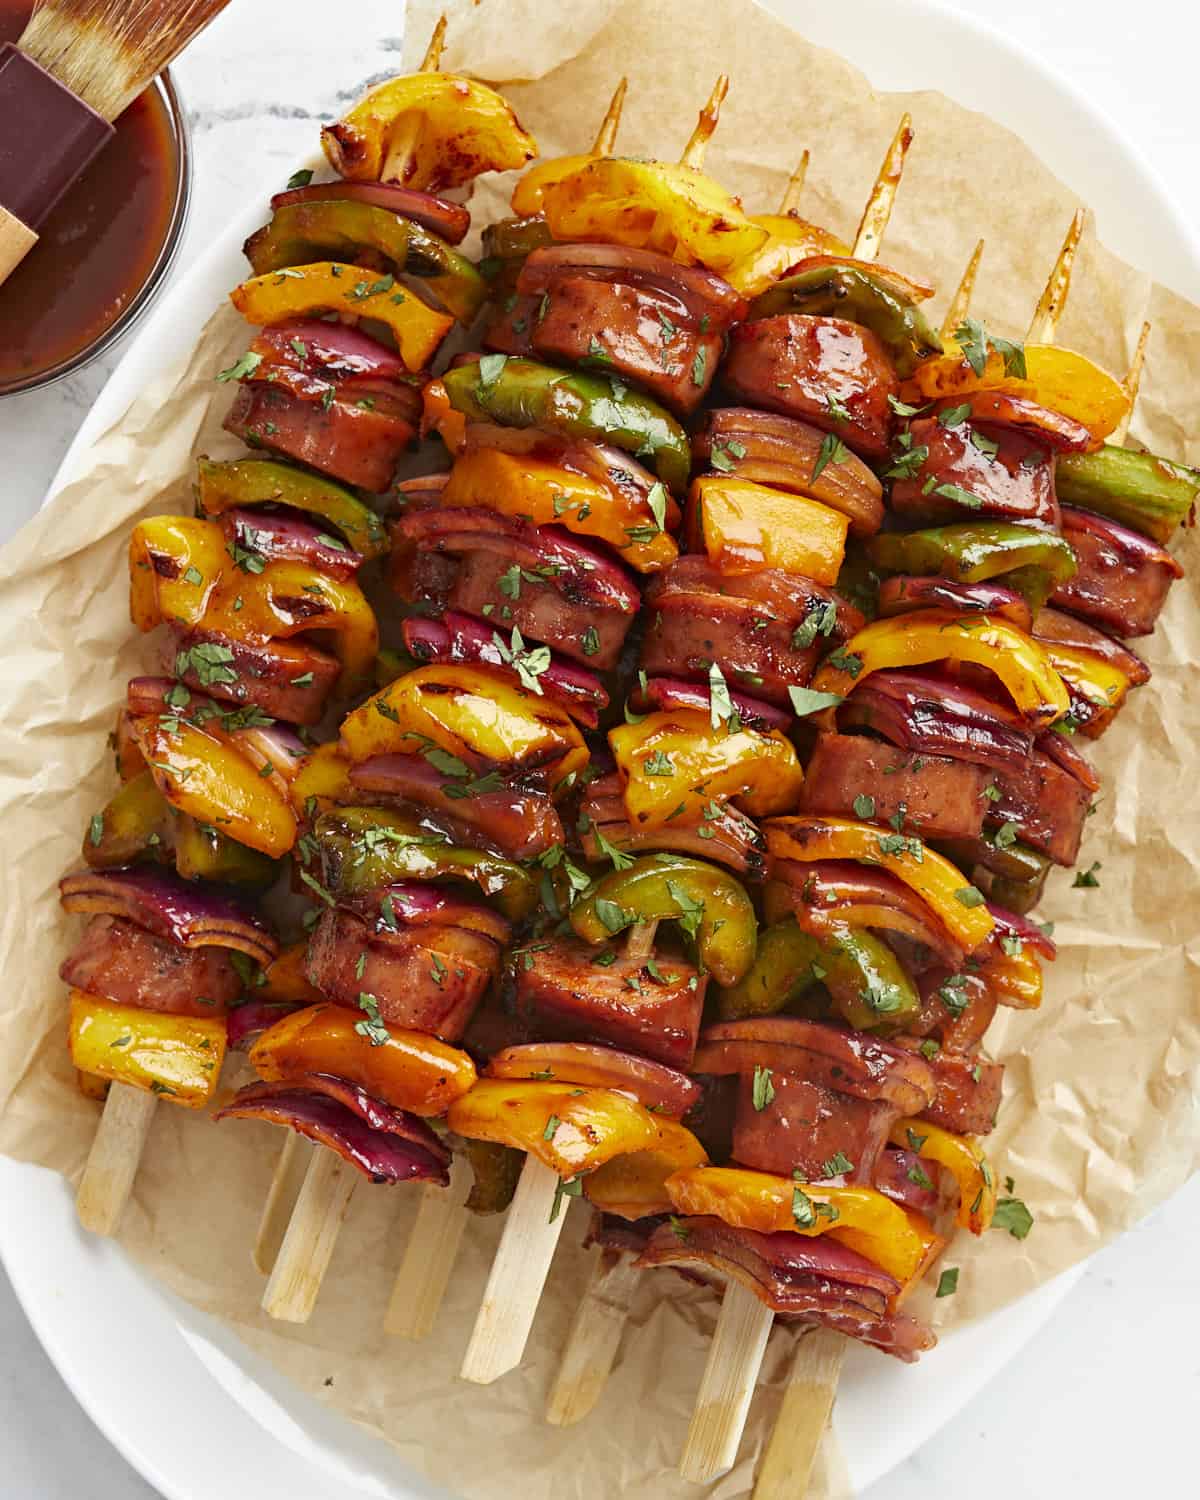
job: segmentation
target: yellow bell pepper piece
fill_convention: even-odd
[[[564,1083],[522,1081],[481,1078],[466,1096],[454,1103],[447,1114],[448,1128],[465,1137],[496,1142],[531,1154],[565,1179],[594,1170],[618,1155],[652,1149],[658,1139],[661,1121],[626,1094],[609,1089],[580,1087]]]
[[[826,1234],[860,1253],[904,1285],[919,1277],[943,1243],[919,1215],[910,1214],[873,1188],[814,1186],[771,1174],[743,1169],[702,1166],[681,1170],[667,1180],[665,1188],[677,1213],[688,1216],[714,1215],[734,1227],[766,1233],[790,1231],[809,1237]]]
[[[1069,697],[1048,648],[1009,623],[986,616],[962,616],[946,610],[929,609],[877,620],[866,626],[823,662],[811,684],[812,690],[846,696],[873,671],[889,668],[905,668],[933,661],[969,662],[989,669],[1000,679],[1019,711],[1031,725],[1044,728],[1069,712]]]
[[[449,780],[489,767],[505,767],[515,773],[551,766],[554,784],[584,767],[590,755],[577,727],[567,712],[482,666],[434,665],[416,669],[388,685],[345,718],[341,731],[341,746],[354,764],[387,753],[424,754],[433,759],[437,751],[466,762],[460,767],[433,763],[446,771]]]
[[[314,799],[319,812],[323,812],[336,805],[360,800],[361,792],[353,786],[350,780],[351,762],[338,744],[334,742],[317,746],[301,763],[291,785],[293,808],[300,813],[310,806],[310,799]]]
[[[1079,731],[1089,737],[1098,737],[1122,705],[1129,689],[1129,680],[1119,667],[1090,652],[1049,640],[1040,640],[1038,644],[1059,677],[1076,696],[1095,706],[1095,713]]]
[[[542,209],[553,237],[558,240],[590,240],[655,250],[687,263],[696,263],[721,273],[759,249],[768,239],[768,231],[750,220],[732,195],[706,174],[684,164],[607,157],[591,159],[574,172],[542,185]]]
[[[237,311],[254,326],[267,326],[293,318],[313,316],[328,312],[381,322],[389,328],[406,368],[414,373],[427,367],[455,320],[429,307],[412,291],[396,282],[394,277],[337,262],[322,261],[271,272],[246,280],[229,294]]]
[[[889,1138],[893,1144],[915,1152],[920,1156],[936,1162],[950,1171],[958,1185],[960,1199],[956,1223],[978,1236],[990,1227],[996,1206],[997,1192],[994,1173],[979,1143],[973,1137],[957,1135],[943,1128],[917,1118],[901,1118],[891,1127]]]
[[[750,223],[767,230],[768,238],[758,249],[728,269],[725,279],[746,297],[752,298],[760,294],[802,260],[818,255],[851,256],[851,247],[823,228],[792,214],[751,215]]]
[[[654,1214],[670,1213],[673,1207],[664,1184],[673,1173],[687,1168],[706,1165],[709,1158],[699,1140],[685,1127],[673,1121],[660,1119],[657,1123],[658,1139],[649,1149],[614,1157],[585,1179],[584,1193],[597,1209],[632,1220]]]
[[[680,517],[678,506],[660,482],[650,493],[661,501],[661,522],[648,502],[594,478],[531,455],[514,455],[489,447],[459,456],[441,493],[442,507],[482,507],[531,521],[535,526],[560,525],[577,534],[598,538],[612,546],[632,568],[645,573],[661,570],[676,560],[679,550],[668,530],[677,528]]]
[[[197,518],[161,516],[137,524],[130,539],[131,619],[144,632],[166,622],[215,632],[237,641],[266,645],[276,640],[310,632],[332,632],[342,669],[340,689],[348,693],[371,679],[378,646],[378,628],[372,608],[356,583],[341,580],[301,562],[284,559],[267,560],[259,573],[244,572],[234,563],[219,523]],[[304,601],[304,611],[296,609],[296,600]]]
[[[131,726],[161,794],[173,807],[239,843],[275,858],[289,852],[295,841],[298,829],[295,814],[271,779],[265,779],[228,738],[210,725],[200,728],[183,720],[159,716],[134,719]]]
[[[322,145],[332,166],[342,177],[357,181],[377,181],[382,177],[394,142],[402,138],[408,150],[401,185],[428,192],[468,183],[483,172],[515,170],[537,155],[537,142],[525,131],[509,103],[498,93],[483,83],[450,73],[424,72],[390,80],[374,88],[340,120],[321,129]]]
[[[638,829],[656,829],[678,819],[681,826],[701,820],[710,803],[733,800],[752,817],[768,816],[795,807],[804,776],[792,744],[778,730],[765,733],[743,728],[731,733],[723,726],[713,730],[709,714],[693,708],[652,713],[639,723],[621,725],[609,732],[608,740],[624,784],[624,802],[630,821]]]
[[[1044,981],[1041,966],[1036,958],[1026,950],[1014,954],[998,953],[982,962],[977,972],[1000,1004],[1019,1009],[1034,1009],[1040,1007],[1043,996]]]
[[[83,1072],[149,1091],[191,1108],[204,1108],[215,1093],[226,1050],[225,1020],[186,1017],[118,1004],[74,988],[70,991],[68,1045],[73,1064]]]
[[[781,491],[758,483],[716,475],[696,478],[689,494],[689,532],[694,550],[705,551],[712,566],[725,573],[746,573],[772,568],[826,585],[835,584],[843,562],[849,517],[809,497]]]
[[[1025,345],[1024,353],[1026,372],[1024,379],[1007,373],[1002,355],[990,349],[982,374],[977,375],[955,342],[950,342],[945,355],[920,364],[905,387],[905,396],[918,404],[945,396],[959,395],[982,389],[995,389],[1026,398],[1077,421],[1089,430],[1097,448],[1114,430],[1129,410],[1129,397],[1119,381],[1084,356],[1053,345]]]
[[[884,868],[906,884],[925,902],[958,944],[967,952],[975,951],[988,937],[995,926],[982,895],[951,862],[911,835],[894,834],[866,823],[832,817],[798,816],[775,819],[763,828],[770,857],[811,863],[826,860],[852,860]]]
[[[76,1080],[80,1093],[85,1097],[95,1102],[104,1103],[108,1096],[111,1086],[111,1080],[95,1074],[76,1069]]]
[[[560,157],[537,163],[520,178],[513,190],[510,201],[514,215],[523,218],[542,214],[546,189],[557,184],[584,168],[595,158],[593,153]]]
[[[425,1117],[439,1116],[471,1090],[476,1080],[475,1066],[467,1053],[425,1032],[389,1026],[387,1037],[379,1042],[358,1032],[355,1011],[325,1002],[284,1016],[257,1039],[249,1052],[250,1062],[262,1079],[269,1082],[300,1080],[310,1072],[326,1072],[349,1080],[394,1106]]]

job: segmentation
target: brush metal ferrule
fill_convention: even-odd
[[[0,45],[0,205],[31,229],[37,229],[71,185],[115,134],[114,126],[12,43]]]

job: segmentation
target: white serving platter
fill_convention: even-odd
[[[218,1325],[165,1293],[112,1245],[91,1240],[77,1227],[71,1193],[54,1174],[0,1159],[0,1256],[37,1334],[75,1395],[107,1437],[168,1500],[228,1500],[231,1481],[258,1500],[354,1500],[366,1495],[410,1500],[442,1493],[414,1477],[393,1451],[294,1390]],[[1111,127],[1100,110],[1034,56],[965,16],[919,0],[768,0],[767,6],[810,39],[842,53],[884,89],[938,88],[1016,130],[1098,215],[1100,233],[1110,248],[1186,295],[1200,301],[1200,251],[1151,169]],[[855,1347],[846,1362],[835,1423],[857,1489],[867,1486],[922,1445],[1004,1365],[1050,1317],[1079,1271],[1054,1280],[1013,1307],[951,1336],[916,1368],[906,1368]],[[158,303],[86,419],[51,488],[56,491],[76,475],[91,443],[120,417],[147,379],[186,355],[211,312],[243,273],[239,245],[261,221],[269,188],[262,193]]]

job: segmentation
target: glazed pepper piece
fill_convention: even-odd
[[[544,185],[541,208],[553,237],[561,241],[599,241],[655,250],[720,273],[759,249],[767,241],[768,231],[750,221],[736,199],[714,180],[693,167],[681,164],[608,157],[592,159],[573,173]]]
[[[1094,453],[1061,455],[1056,468],[1056,485],[1060,500],[1102,514],[1165,545],[1196,502],[1200,487],[1200,471],[1150,454],[1106,443]]]
[[[449,73],[423,72],[389,80],[373,89],[341,119],[322,129],[322,145],[328,160],[341,177],[356,181],[376,181],[384,177],[392,142],[402,136],[411,148],[403,171],[403,186],[426,192],[462,185],[484,172],[515,170],[537,155],[537,142],[525,131],[511,106],[494,90],[477,81]]]
[[[1077,562],[1069,544],[1058,532],[996,520],[952,524],[904,533],[880,533],[866,543],[868,554],[876,566],[890,572],[916,575],[937,574],[966,584],[1002,577],[1028,599],[1032,609],[1037,610],[1055,589],[1074,577]]]
[[[776,818],[764,826],[769,854],[775,859],[806,862],[849,859],[884,868],[917,893],[963,950],[970,953],[989,937],[995,925],[981,895],[952,863],[913,836],[888,833],[870,824],[837,818],[804,816]]]
[[[328,199],[277,207],[269,223],[248,238],[243,249],[257,277],[291,266],[309,264],[319,257],[355,263],[366,249],[387,259],[396,275],[406,274],[425,280],[436,299],[465,327],[474,321],[487,295],[486,285],[471,262],[421,225],[381,207],[345,199]]]
[[[383,323],[390,331],[406,368],[414,373],[428,366],[455,320],[431,308],[411,292],[397,285],[395,277],[332,261],[318,261],[247,279],[229,294],[234,307],[252,325],[264,327],[290,319],[330,313]]]
[[[182,813],[174,815],[173,849],[176,871],[186,879],[202,879],[239,885],[268,886],[274,882],[281,868],[275,859],[228,837],[215,827]]]
[[[672,1212],[672,1204],[665,1185],[668,1178],[678,1171],[708,1164],[708,1157],[699,1140],[685,1127],[672,1120],[657,1120],[658,1138],[652,1147],[613,1158],[584,1179],[584,1194],[598,1210],[631,1220]]]
[[[1020,949],[1013,952],[1005,951],[994,953],[981,964],[978,973],[999,1004],[1018,1009],[1035,1009],[1040,1007],[1044,990],[1044,979],[1041,966],[1036,958],[1028,951]]]
[[[815,500],[745,480],[720,476],[703,476],[693,482],[688,501],[688,532],[692,551],[706,552],[711,565],[723,573],[751,572],[771,568],[828,586],[835,584],[843,563],[849,517]]]
[[[305,512],[339,532],[353,550],[369,560],[388,551],[387,532],[377,513],[346,488],[320,476],[285,463],[254,458],[219,463],[204,457],[198,461],[197,512],[205,517],[217,516],[228,510],[259,505],[279,505]]]
[[[729,268],[725,274],[731,285],[748,297],[758,297],[800,262],[816,256],[847,257],[851,252],[849,246],[825,229],[791,213],[752,215],[749,222],[767,231],[768,238],[759,248]]]
[[[993,1171],[982,1149],[973,1137],[954,1134],[940,1126],[917,1119],[901,1118],[891,1127],[889,1138],[893,1144],[912,1151],[948,1169],[957,1181],[960,1198],[956,1222],[978,1237],[991,1226],[997,1199],[997,1188]]]
[[[873,933],[844,926],[822,939],[801,930],[792,918],[768,927],[761,933],[753,965],[738,983],[718,994],[717,1007],[722,1021],[778,1013],[818,980],[824,983],[835,1006],[847,1024],[859,1030],[897,1027],[920,1008],[920,996],[890,947]]]
[[[532,1155],[565,1179],[596,1169],[617,1155],[652,1149],[659,1138],[659,1121],[637,1101],[617,1091],[546,1082],[482,1079],[449,1109],[446,1122],[451,1130],[469,1138],[493,1141]]]
[[[494,355],[447,370],[441,382],[452,408],[472,421],[490,421],[513,427],[538,426],[559,434],[615,445],[646,461],[673,493],[681,494],[687,485],[691,462],[690,443],[680,423],[655,401],[608,377],[576,371],[569,372],[528,359]]]
[[[714,730],[709,715],[695,709],[653,713],[639,723],[620,726],[609,733],[609,742],[624,784],[623,796],[629,819],[635,829],[659,828],[673,821],[692,822],[701,819],[710,804],[732,800],[751,817],[769,816],[794,806],[804,777],[792,745],[778,730],[767,733],[742,728],[730,733],[727,725]]]
[[[134,719],[133,731],[149,765],[160,793],[172,807],[206,825],[217,826],[231,839],[274,859],[286,854],[296,841],[297,823],[293,811],[272,781],[264,779],[248,759],[220,732],[161,715]]]
[[[449,880],[473,883],[486,895],[495,898],[500,910],[513,921],[528,916],[537,903],[537,883],[523,867],[496,854],[453,846],[444,835],[423,824],[418,818],[384,809],[348,806],[321,814],[312,829],[320,854],[322,883],[336,897],[352,897],[408,880],[436,881]]]
[[[905,379],[921,362],[944,352],[941,340],[917,305],[917,299],[932,295],[932,289],[870,264],[821,253],[793,265],[788,274],[760,295],[751,307],[749,316],[756,319],[790,311],[814,315],[832,315],[859,323],[874,332],[888,350],[897,373]]]
[[[453,782],[460,782],[466,797],[481,789],[476,783],[492,773],[498,786],[500,774],[529,774],[553,787],[585,766],[590,754],[570,714],[546,699],[517,687],[502,674],[473,666],[446,664],[418,668],[385,687],[343,721],[340,743],[353,763],[392,753],[421,753]]]
[[[1002,847],[986,840],[948,842],[942,847],[969,874],[972,881],[985,891],[990,901],[1018,914],[1028,913],[1039,901],[1052,863],[1048,857],[1018,840]]]
[[[322,1003],[323,998],[307,979],[304,971],[307,952],[307,941],[300,941],[281,949],[275,959],[263,969],[261,976],[263,982],[253,990],[253,999],[299,1006],[309,1006]]]
[[[878,669],[909,667],[933,661],[969,662],[988,668],[1001,680],[1024,719],[1035,727],[1046,727],[1064,716],[1070,707],[1066,688],[1044,645],[1008,623],[985,615],[963,616],[940,610],[923,610],[873,621],[823,662],[812,682],[812,690],[847,697],[857,683]]]
[[[250,1050],[250,1063],[265,1082],[302,1081],[310,1073],[327,1073],[355,1084],[395,1107],[423,1117],[442,1116],[449,1106],[466,1095],[476,1081],[476,1069],[467,1053],[424,1032],[378,1026],[348,1008],[325,1003],[285,1015],[259,1037]]]
[[[670,533],[679,526],[678,506],[660,482],[644,501],[614,486],[531,454],[515,455],[490,447],[463,454],[456,461],[441,495],[441,505],[453,508],[486,507],[527,521],[536,526],[560,525],[573,532],[604,541],[620,553],[622,561],[641,572],[660,571],[678,558],[678,548]]]
[[[712,1215],[735,1227],[766,1233],[789,1231],[809,1237],[826,1234],[858,1251],[905,1285],[925,1271],[943,1243],[921,1216],[906,1210],[872,1188],[812,1185],[767,1173],[734,1168],[697,1167],[682,1170],[667,1180],[666,1189],[677,1213],[691,1216]]]
[[[1070,698],[1069,723],[1089,738],[1099,738],[1122,706],[1132,682],[1119,666],[1092,653],[1060,642],[1042,639],[1040,644],[1048,660],[1065,686]]]
[[[68,1044],[72,1061],[82,1072],[152,1092],[190,1108],[205,1108],[215,1093],[226,1049],[226,1020],[188,1017],[114,1003],[74,988],[70,993]]]
[[[461,1147],[472,1169],[473,1179],[466,1203],[468,1210],[480,1216],[503,1212],[512,1201],[521,1172],[523,1161],[522,1154],[512,1148],[488,1141],[465,1139]]]
[[[571,908],[570,919],[576,934],[594,945],[607,942],[614,933],[634,924],[666,920],[679,921],[694,939],[702,962],[720,985],[736,985],[753,962],[757,924],[753,906],[742,885],[725,871],[697,859],[659,855],[640,858],[625,870],[613,870]]]
[[[83,858],[88,865],[97,869],[121,867],[143,859],[171,862],[175,831],[171,809],[159,790],[149,769],[145,768],[140,773],[124,783],[100,814],[91,820],[83,845]]]

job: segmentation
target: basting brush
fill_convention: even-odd
[[[59,199],[115,134],[112,123],[159,72],[166,68],[201,29],[228,4],[228,0],[38,0],[20,41],[0,47],[0,283],[4,282],[37,242],[37,231]]]

